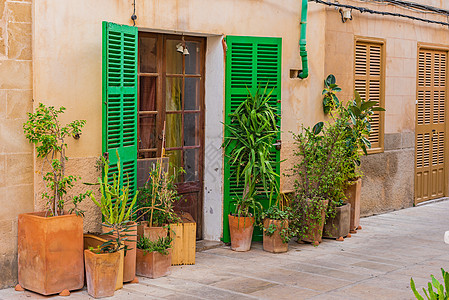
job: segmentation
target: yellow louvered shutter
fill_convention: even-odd
[[[418,79],[416,109],[416,141],[415,156],[415,202],[417,203],[437,198],[443,197],[445,188],[445,104],[446,92],[447,52],[443,51],[428,50],[420,49],[418,57]]]
[[[384,87],[383,76],[383,44],[357,41],[355,51],[355,89],[360,95],[362,99],[367,100],[376,101],[378,106],[384,107],[384,100],[383,91]],[[369,139],[371,143],[371,149],[367,152],[379,152],[383,150],[383,137],[384,133],[383,128],[383,112],[376,112],[372,117],[371,126],[372,127]]]

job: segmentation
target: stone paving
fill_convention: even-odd
[[[444,232],[449,230],[449,202],[448,200],[366,218],[361,221],[363,229],[343,242],[325,239],[319,247],[291,242],[288,254],[272,254],[263,251],[260,243],[255,243],[250,252],[244,253],[233,252],[226,246],[197,253],[196,265],[174,267],[170,276],[157,279],[140,278],[140,284],[127,284],[110,299],[260,299],[415,299],[409,287],[410,277],[414,278],[418,288],[427,284],[431,273],[441,280],[440,267],[449,270],[449,246],[443,243]],[[16,292],[12,289],[0,290],[0,299],[68,299],[64,297],[43,297],[30,292]],[[90,299],[85,289],[71,294],[70,299]]]

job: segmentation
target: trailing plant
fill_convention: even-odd
[[[151,253],[152,252],[158,252],[163,255],[168,255],[168,249],[172,248],[172,244],[171,243],[173,239],[171,237],[167,236],[168,237],[161,237],[155,241],[151,241],[150,239],[146,237],[142,237],[138,240],[137,244],[137,248],[142,250],[147,254]]]
[[[265,193],[269,199],[271,205],[272,198],[279,190],[277,182],[278,174],[274,171],[274,166],[277,162],[273,161],[270,157],[270,151],[276,138],[280,132],[277,123],[279,117],[276,112],[276,108],[272,107],[269,103],[273,90],[267,92],[268,84],[263,90],[259,87],[254,95],[248,90],[248,94],[246,98],[237,108],[233,113],[229,114],[231,120],[229,124],[224,124],[229,133],[226,137],[222,147],[228,150],[229,164],[234,170],[231,176],[236,176],[237,183],[240,184],[243,177],[243,193],[236,198],[238,198],[235,213],[239,216],[248,216],[252,213],[256,214],[260,206],[256,196],[261,193]]]
[[[273,220],[281,221],[281,228],[278,228],[275,224],[271,223],[268,228],[265,228],[261,222],[261,227],[265,235],[272,236],[278,229],[282,240],[284,243],[288,243],[291,238],[291,231],[288,225],[288,221],[291,216],[289,207],[287,207],[283,210],[279,209],[278,205],[274,205],[265,210],[261,215],[261,219],[263,220],[266,218]]]
[[[117,166],[118,172],[113,174],[111,184],[108,180],[109,168],[109,161],[103,156],[100,157],[101,165],[103,169],[103,177],[98,178],[98,183],[101,196],[98,201],[93,193],[89,194],[95,205],[99,207],[103,216],[103,225],[111,230],[105,234],[115,238],[104,243],[101,247],[104,252],[116,252],[126,248],[123,242],[129,240],[129,238],[134,236],[127,233],[131,231],[130,218],[139,193],[137,190],[131,202],[129,202],[130,193],[129,180],[130,179],[122,180],[122,173],[119,154],[116,149],[117,161]]]
[[[432,300],[445,300],[449,299],[449,273],[442,268],[441,269],[443,280],[443,285],[432,275],[431,276],[432,281],[428,283],[428,290],[423,288],[424,293],[427,299]],[[416,289],[415,283],[411,277],[410,282],[411,288],[417,300],[424,300],[424,298],[420,295]]]
[[[65,140],[68,136],[79,137],[82,128],[86,122],[85,120],[75,120],[63,126],[59,120],[59,116],[65,112],[66,108],[62,107],[58,109],[53,106],[49,106],[39,103],[34,113],[28,113],[28,121],[23,124],[24,133],[27,139],[36,146],[37,157],[42,159],[42,177],[45,183],[45,191],[42,195],[42,199],[46,200],[46,203],[51,216],[64,215],[64,207],[65,197],[68,191],[73,187],[75,183],[81,177],[72,175],[66,175],[66,162],[69,158],[66,156],[67,144]],[[79,203],[91,193],[87,192],[72,197],[73,208],[69,211],[79,215],[83,215],[83,211],[78,208]],[[44,168],[49,168],[49,171],[44,174]]]
[[[136,205],[136,220],[143,220],[148,221],[151,228],[153,226],[160,227],[166,224],[178,222],[180,219],[174,210],[174,203],[181,200],[181,196],[178,194],[175,182],[180,174],[185,173],[182,168],[177,169],[173,167],[173,173],[171,174],[165,170],[161,162],[158,160],[149,171],[149,176],[144,187],[139,189],[139,194]]]

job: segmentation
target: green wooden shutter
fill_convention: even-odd
[[[234,111],[247,96],[247,87],[253,94],[259,85],[263,88],[268,83],[270,89],[274,89],[272,95],[270,104],[276,108],[279,115],[281,114],[281,72],[282,38],[227,36],[226,40],[228,47],[226,58],[225,99],[225,123],[229,124],[230,121],[229,114]],[[241,196],[243,192],[243,183],[237,184],[235,175],[231,176],[234,173],[228,162],[229,158],[225,155],[224,185],[223,242],[230,242],[228,218],[228,214],[234,211],[235,207],[235,198]],[[255,228],[253,240],[262,240],[262,233],[259,228]],[[272,154],[273,161],[280,161],[280,152],[273,147]],[[261,197],[260,201],[265,208],[269,205],[267,197]],[[276,164],[276,171],[279,175],[280,171],[279,164]],[[225,129],[225,136],[230,135]],[[226,154],[229,155],[229,150],[226,150]]]
[[[112,175],[118,171],[116,166],[117,162],[116,149],[120,156],[122,172],[122,182],[128,178],[131,192],[133,196],[136,189],[137,138],[137,61],[138,31],[136,27],[115,24],[107,22],[103,22],[103,106],[102,113],[103,117],[102,142],[102,151],[109,154],[110,166],[109,180],[112,180]]]

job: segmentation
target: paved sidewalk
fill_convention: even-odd
[[[443,243],[444,232],[449,230],[449,201],[444,201],[362,219],[363,229],[342,243],[326,239],[319,247],[291,242],[288,254],[271,254],[263,251],[260,243],[256,243],[250,252],[244,253],[233,252],[227,247],[213,249],[198,253],[196,265],[173,267],[171,276],[152,280],[140,278],[140,284],[127,284],[110,299],[234,299],[406,299],[414,299],[409,286],[410,277],[414,278],[418,288],[426,285],[432,273],[441,280],[440,267],[449,270],[449,246]],[[16,292],[12,289],[0,290],[0,299],[39,299],[46,298],[30,292]],[[88,299],[87,291],[83,290],[73,293],[69,299]],[[68,299],[57,296],[50,299]]]

